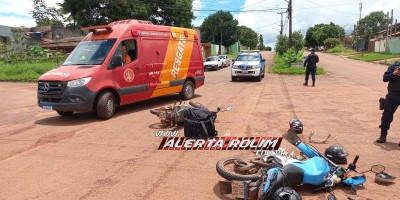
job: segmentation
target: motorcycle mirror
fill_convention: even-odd
[[[374,165],[371,167],[371,171],[374,173],[380,173],[384,171],[385,171],[385,167],[383,165],[377,164],[378,165]]]

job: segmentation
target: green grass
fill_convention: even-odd
[[[368,61],[374,61],[388,59],[399,57],[400,59],[400,54],[390,54],[378,53],[370,52],[372,53],[367,53],[361,54],[354,56],[349,57],[349,58],[357,60]]]
[[[16,63],[12,64],[6,63],[0,63],[0,81],[34,81],[38,80],[39,76],[52,69],[59,66],[59,63],[54,62],[44,61],[45,62],[23,63]]]
[[[227,56],[231,59],[236,59],[239,54],[239,52],[234,52],[236,53],[231,53]]]
[[[388,65],[392,65],[396,63],[399,63],[400,61],[400,57],[399,59],[387,61],[384,62],[384,64]]]
[[[304,67],[296,68],[290,67],[290,65],[284,62],[284,61],[279,55],[275,55],[274,58],[274,63],[271,69],[270,68],[270,72],[275,73],[281,74],[296,75],[304,75],[305,73],[305,69]],[[325,74],[325,70],[322,67],[318,66],[317,67],[317,75],[324,74]]]
[[[352,49],[347,48],[342,45],[338,45],[340,46],[337,46],[333,48],[327,50],[326,53],[338,55],[349,55],[357,53],[358,52],[356,52]]]

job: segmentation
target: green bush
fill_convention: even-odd
[[[324,40],[324,44],[325,48],[329,48],[327,49],[335,47],[339,45],[341,45],[341,41],[339,39],[335,38],[329,38]]]
[[[329,53],[337,53],[346,51],[346,49],[343,45],[340,45],[336,46],[333,48],[327,50],[326,52]]]
[[[271,69],[270,70],[271,73],[283,74],[294,75],[304,75],[305,73],[305,68],[301,67],[302,68],[296,68],[290,67],[290,64],[285,61],[284,58],[276,54],[274,58],[274,63]],[[325,72],[323,68],[321,67],[317,67],[317,71],[316,74],[325,74]]]
[[[27,62],[19,63],[1,63],[0,61],[0,81],[36,81],[39,77],[41,75],[50,70],[55,68],[59,66],[60,63],[52,62],[37,62],[39,61],[31,63]]]
[[[303,56],[304,50],[300,50],[300,51],[296,53],[294,49],[293,48],[289,48],[283,55],[283,58],[286,63],[295,63],[302,62],[302,58]]]

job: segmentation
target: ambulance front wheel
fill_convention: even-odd
[[[107,92],[101,93],[99,97],[98,98],[96,109],[98,117],[104,119],[110,119],[114,114],[116,106],[115,103],[115,98],[113,93],[108,91]]]
[[[183,86],[182,91],[180,93],[180,97],[181,95],[182,99],[187,100],[192,99],[194,95],[194,85],[192,81],[186,81]]]

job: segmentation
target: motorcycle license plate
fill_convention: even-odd
[[[232,181],[232,194],[234,198],[236,198],[247,199],[249,195],[249,191],[248,184],[252,181]]]

